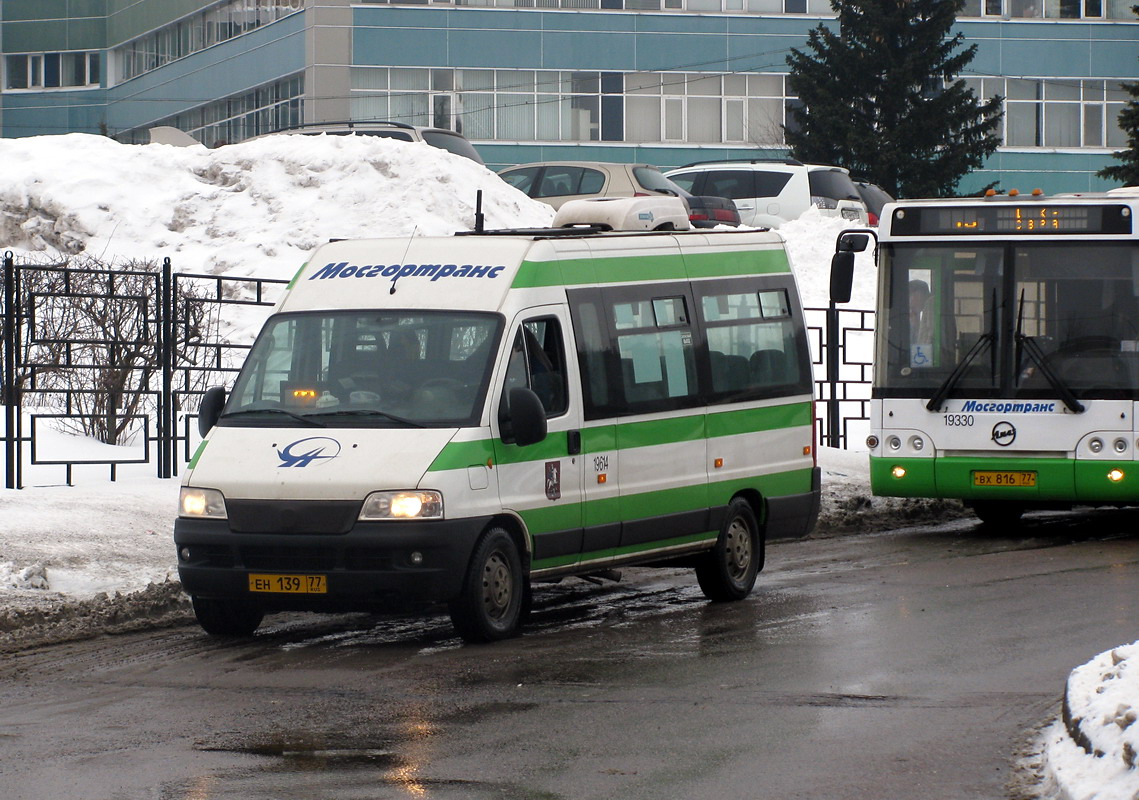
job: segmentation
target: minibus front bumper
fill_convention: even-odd
[[[409,602],[450,600],[459,593],[473,548],[491,518],[480,517],[452,520],[377,522],[357,522],[345,533],[235,533],[227,520],[176,519],[174,529],[179,577],[185,592],[194,597],[249,600],[268,609],[349,610],[374,610]]]

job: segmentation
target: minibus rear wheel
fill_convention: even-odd
[[[735,498],[729,505],[725,520],[714,548],[702,557],[696,568],[696,574],[701,589],[707,598],[715,602],[720,602],[741,600],[750,594],[764,560],[764,543],[755,514],[749,503],[742,498]]]
[[[228,600],[196,597],[192,597],[192,606],[198,622],[204,631],[212,635],[225,636],[249,636],[258,628],[264,618],[264,611],[249,603],[239,600]]]
[[[515,541],[503,527],[492,527],[485,532],[474,549],[459,596],[450,602],[449,607],[452,623],[463,640],[474,643],[489,642],[504,639],[514,635],[520,626],[526,589],[524,583],[521,560]]]

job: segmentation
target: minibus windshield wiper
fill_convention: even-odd
[[[1076,398],[1070,389],[1056,373],[1047,362],[1047,358],[1033,337],[1023,334],[1022,329],[1024,306],[1024,291],[1022,290],[1020,299],[1017,323],[1014,339],[1017,344],[1031,359],[1051,386],[1057,392],[1065,406],[1074,413],[1082,413],[1086,410],[1084,405]]]
[[[994,337],[991,333],[983,333],[961,361],[953,371],[938,388],[926,405],[927,410],[935,412],[939,411],[943,402],[959,381],[973,361],[986,349],[992,345]]]
[[[258,414],[270,414],[285,415],[291,418],[309,426],[320,427],[327,427],[325,423],[312,419],[308,416],[298,414],[284,409],[276,408],[247,408],[221,414],[220,417],[226,419],[238,416]]]
[[[339,410],[320,412],[308,416],[332,417],[330,416],[357,416],[361,417],[370,416],[379,416],[410,427],[421,428],[427,427],[426,425],[403,417],[386,412],[374,409],[355,409],[351,410]]]

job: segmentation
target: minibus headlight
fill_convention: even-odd
[[[358,518],[363,521],[402,519],[420,519],[443,518],[443,501],[441,493],[436,491],[407,490],[403,491],[384,491],[371,493],[365,500]]]
[[[181,517],[196,518],[227,519],[227,514],[224,497],[221,492],[213,489],[206,489],[190,487],[180,487],[179,512]]]

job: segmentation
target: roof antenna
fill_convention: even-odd
[[[484,231],[484,216],[482,210],[482,191],[481,189],[476,192],[476,201],[474,223],[474,234],[482,234]]]
[[[400,261],[400,270],[392,277],[389,295],[394,295],[396,291],[396,284],[402,272],[404,264],[414,236],[419,226],[415,225],[408,239],[407,245]]]

